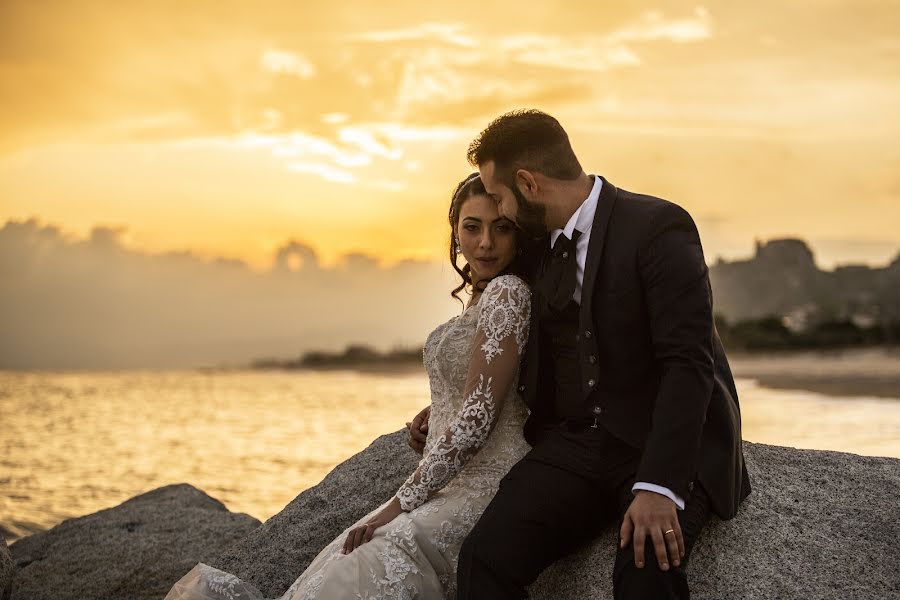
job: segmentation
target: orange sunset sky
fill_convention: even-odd
[[[0,367],[174,365],[230,360],[360,339],[388,344],[421,341],[439,317],[456,310],[446,298],[446,211],[453,185],[471,170],[464,157],[469,142],[493,117],[513,108],[540,107],[562,121],[587,172],[602,174],[621,187],[668,198],[686,207],[698,221],[708,260],[749,256],[755,239],[797,235],[809,241],[822,268],[850,262],[886,265],[900,249],[900,2],[810,0],[610,2],[383,2],[3,0],[0,7],[0,247],[4,275],[1,330],[19,346],[0,349]],[[366,321],[322,319],[321,312],[358,311],[364,305]],[[172,353],[177,331],[189,331],[194,350]],[[164,330],[172,334],[124,349],[117,340],[154,337]],[[402,326],[371,315],[407,310]],[[242,344],[243,351],[223,355],[209,349]],[[61,338],[81,354],[55,348]],[[207,314],[227,294],[231,304]]]

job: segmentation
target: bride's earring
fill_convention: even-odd
[[[460,242],[458,238],[455,238],[455,252],[456,254],[460,254],[461,253],[461,249]]]

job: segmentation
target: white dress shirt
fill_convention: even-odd
[[[594,182],[593,188],[588,196],[569,219],[564,228],[553,230],[550,234],[550,244],[552,249],[560,235],[565,235],[568,239],[572,238],[575,229],[582,233],[576,243],[576,259],[577,263],[576,276],[576,284],[573,298],[580,306],[582,295],[582,288],[590,235],[602,186],[602,178],[592,175]],[[651,491],[666,496],[674,502],[680,510],[684,510],[684,500],[668,488],[651,483],[637,482],[632,486],[632,493],[641,490]]]

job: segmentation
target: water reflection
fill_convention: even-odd
[[[226,372],[36,373],[0,372],[0,524],[12,538],[56,524],[63,519],[110,507],[138,494],[166,484],[189,482],[224,502],[231,511],[245,512],[263,520],[278,512],[301,491],[317,483],[334,465],[367,446],[376,436],[400,429],[429,399],[425,374],[384,375],[347,372],[299,373]],[[900,401],[863,398],[830,398],[806,392],[764,389],[751,380],[739,380],[745,439],[774,444],[900,457]]]
[[[348,373],[254,373],[147,372],[143,373],[71,374],[0,373],[0,388],[8,392],[0,402],[2,465],[0,484],[0,524],[15,536],[106,507],[164,484],[189,482],[223,501],[232,510],[265,518],[277,512],[303,489],[316,484],[335,464],[366,447],[377,435],[397,430],[429,400],[425,375],[388,376]]]

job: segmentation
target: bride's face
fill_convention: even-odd
[[[516,254],[516,233],[513,223],[499,214],[496,202],[485,195],[475,195],[466,200],[461,207],[456,233],[463,254],[472,271],[472,281],[489,280],[501,273],[512,262]]]

